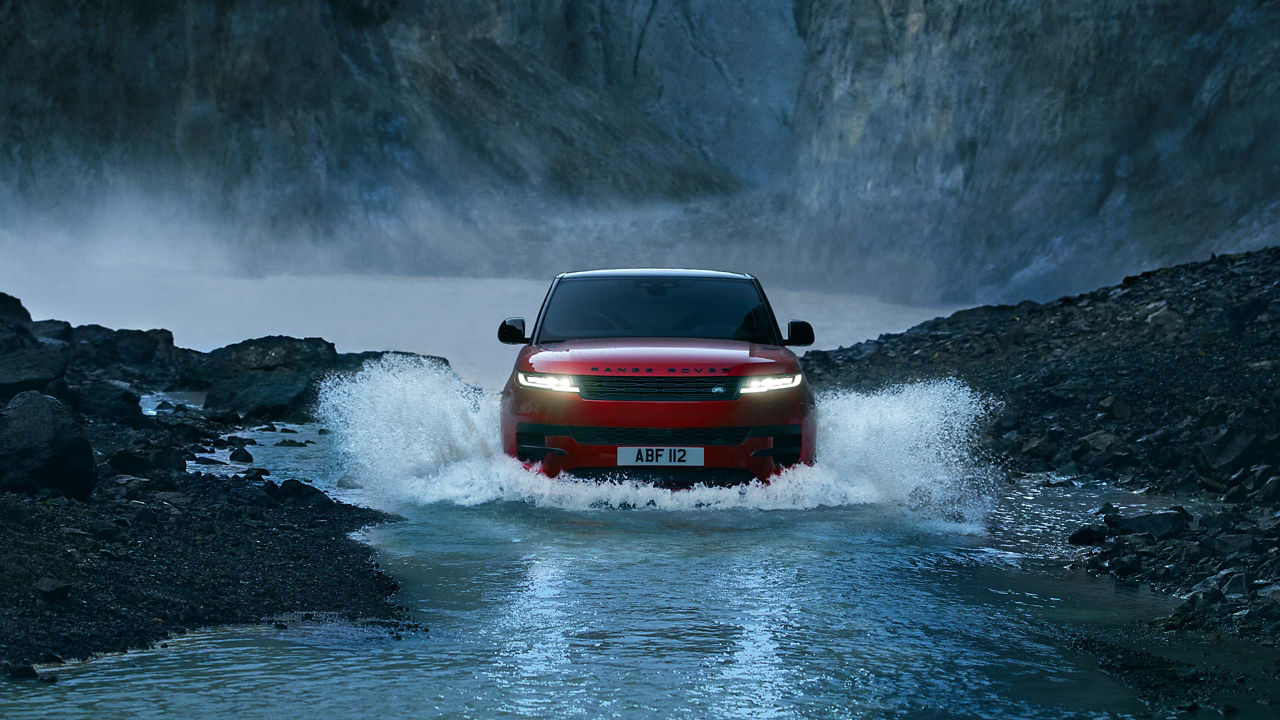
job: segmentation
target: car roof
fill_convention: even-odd
[[[560,274],[559,278],[600,278],[623,277],[679,277],[702,278],[742,279],[755,279],[750,274],[721,271],[696,269],[656,268],[615,268],[568,272]]]

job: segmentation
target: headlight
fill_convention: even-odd
[[[795,374],[793,375],[779,375],[759,376],[747,378],[740,389],[741,394],[760,393],[775,390],[797,387],[803,380],[803,374]]]
[[[579,392],[579,388],[575,383],[574,377],[569,375],[559,375],[528,373],[516,373],[520,386],[565,392]]]

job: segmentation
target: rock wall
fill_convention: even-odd
[[[513,43],[504,29],[468,15],[489,6],[440,2],[226,2],[12,1],[0,7],[0,210],[53,206],[80,218],[123,196],[175,199],[209,216],[233,218],[248,242],[269,243],[291,234],[323,240],[345,224],[372,235],[396,233],[387,225],[419,223],[434,212],[461,224],[487,198],[514,204],[530,197],[571,197],[587,204],[614,198],[685,198],[732,189],[738,182],[696,149],[672,138],[646,116],[601,91],[569,82],[553,67],[561,60],[546,47]]]
[[[1045,3],[1022,0],[796,0],[796,15],[809,52],[796,118],[800,199],[830,244],[844,248],[841,265],[873,287],[888,277],[903,294],[1047,297],[1121,277],[1126,272],[1207,254],[1209,250],[1274,242],[1280,160],[1275,111],[1280,95],[1276,37],[1280,37],[1280,5],[1269,0],[1095,0]]]
[[[548,274],[572,261],[603,265],[651,262],[656,247],[666,263],[747,267],[780,279],[923,301],[1049,298],[1157,265],[1272,243],[1280,213],[1280,149],[1273,109],[1280,98],[1280,6],[1273,0],[1062,0],[769,0],[744,4],[706,0],[285,0],[274,2],[0,0],[0,215],[0,247],[38,235],[55,220],[73,252],[83,236],[156,236],[159,249],[181,244],[239,250],[237,266],[292,271],[347,269],[446,274]]]

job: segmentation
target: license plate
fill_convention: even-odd
[[[704,466],[704,449],[691,447],[618,447],[617,452],[617,466]]]

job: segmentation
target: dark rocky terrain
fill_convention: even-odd
[[[1280,247],[1247,254],[1231,255],[1128,277],[1122,284],[1051,302],[975,308],[924,323],[908,331],[832,351],[807,352],[805,370],[817,387],[869,390],[925,378],[956,377],[1000,402],[979,439],[990,455],[1006,464],[1013,475],[1047,478],[1049,482],[1105,482],[1186,502],[1167,511],[1128,516],[1100,507],[1096,524],[1069,529],[1071,543],[1084,547],[1079,564],[1127,582],[1142,582],[1187,598],[1162,624],[1167,627],[1222,627],[1280,642],[1280,360]]]
[[[380,512],[339,503],[299,479],[268,477],[269,470],[253,467],[231,478],[187,472],[188,462],[215,448],[233,447],[244,463],[253,459],[234,432],[247,424],[276,419],[304,419],[321,376],[350,369],[379,354],[341,355],[325,340],[275,337],[243,342],[206,354],[174,347],[168,331],[111,330],[51,321],[34,322],[18,300],[0,293],[0,659],[15,677],[31,675],[30,665],[149,645],[173,633],[205,625],[262,621],[292,611],[337,613],[345,617],[389,621],[400,617],[388,599],[398,585],[371,560],[371,550],[348,537],[356,528],[392,519]],[[208,398],[204,409],[177,407],[150,417],[141,413],[139,393],[163,389],[205,390]]]

